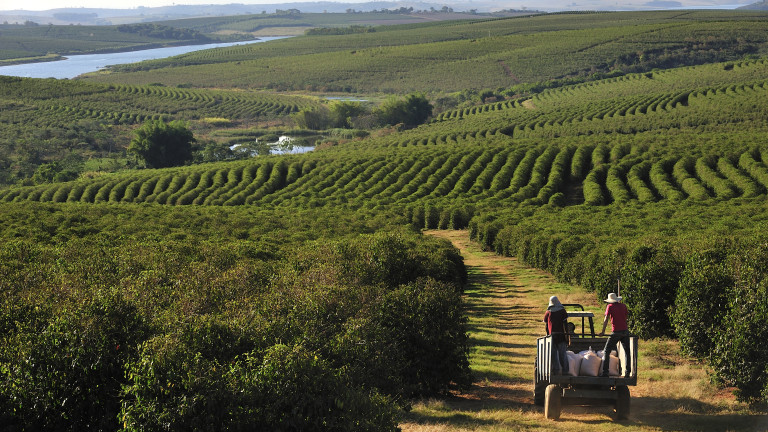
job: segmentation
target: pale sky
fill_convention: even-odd
[[[30,0],[26,1],[12,0],[0,0],[0,10],[45,10],[61,8],[77,8],[81,7],[92,8],[129,9],[141,6],[148,7],[169,6],[175,4],[197,5],[214,4],[229,4],[233,3],[248,4],[284,3],[295,0],[180,0],[176,1],[172,0],[67,0]]]
[[[168,6],[176,4],[196,5],[207,4],[269,4],[286,3],[316,0],[155,0],[28,0],[0,0],[0,10],[44,10],[75,7],[98,8],[131,9],[141,6],[148,7]],[[610,0],[554,0],[555,6],[551,0],[502,0],[497,3],[506,7],[514,7],[525,6],[529,8],[537,8],[548,9],[554,7],[560,7],[566,9],[589,9],[596,6],[613,9],[623,9],[621,5],[641,5],[652,2],[652,0],[626,0],[622,1]],[[722,8],[729,9],[742,5],[753,3],[758,0],[672,0],[680,3],[684,7]],[[424,0],[429,3],[454,5],[460,2],[456,0]],[[364,3],[372,0],[330,0],[341,3]],[[465,4],[470,7],[472,3],[471,1]],[[482,1],[479,3],[492,3],[486,1]]]

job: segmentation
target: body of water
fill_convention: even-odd
[[[133,63],[148,60],[170,57],[195,51],[207,49],[264,42],[285,37],[265,37],[258,40],[224,43],[168,47],[136,51],[100,54],[75,55],[69,56],[64,60],[49,62],[31,63],[0,67],[0,75],[34,78],[47,78],[70,79],[85,73],[97,71],[107,66],[120,64]]]

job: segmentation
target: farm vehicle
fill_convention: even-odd
[[[617,421],[628,418],[630,411],[630,395],[629,386],[637,385],[637,365],[638,337],[630,336],[630,349],[629,358],[631,363],[630,374],[626,377],[622,375],[603,376],[585,376],[576,371],[570,371],[576,374],[556,375],[552,372],[553,347],[551,335],[537,339],[537,353],[535,367],[534,390],[534,402],[545,407],[545,417],[549,419],[559,419],[563,406],[572,405],[584,406],[609,405],[614,407]],[[564,304],[567,310],[571,308],[580,310],[568,311],[568,333],[569,339],[568,350],[577,353],[589,350],[598,350],[603,348],[608,338],[596,336],[594,330],[593,313],[585,311],[580,304]],[[620,342],[616,347],[622,373],[626,370],[624,350]],[[581,320],[581,333],[577,332],[578,327],[573,321]]]

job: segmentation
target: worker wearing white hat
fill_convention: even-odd
[[[624,377],[629,377],[631,372],[630,349],[630,342],[627,322],[628,314],[628,310],[625,304],[621,303],[622,297],[618,296],[614,293],[609,293],[604,302],[608,303],[605,313],[602,330],[600,335],[604,336],[608,321],[610,317],[612,331],[605,345],[603,356],[602,372],[600,376],[608,376],[610,356],[611,351],[616,350],[618,342],[621,342],[625,355],[625,369],[623,372]]]

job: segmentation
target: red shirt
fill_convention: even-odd
[[[565,342],[565,337],[564,335],[565,331],[564,322],[567,318],[567,313],[564,308],[553,312],[547,309],[543,320],[547,325],[548,334],[553,334],[553,343]]]
[[[622,303],[611,303],[606,306],[605,316],[611,316],[611,328],[612,332],[620,331],[624,331],[628,329],[627,322],[628,311],[626,305]]]

